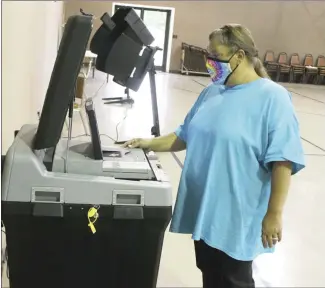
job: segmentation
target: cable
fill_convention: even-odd
[[[114,142],[118,142],[110,136],[106,134],[101,134],[98,136],[104,136],[108,138]]]
[[[8,252],[7,245],[5,249],[5,253],[6,265],[7,263],[6,268],[6,275],[8,279],[10,279],[8,262]]]
[[[106,80],[105,80],[95,93],[90,97],[89,98],[85,92],[84,90],[83,93],[86,97],[86,99],[90,98],[94,100],[97,96],[98,96],[99,92],[105,84],[107,84]]]
[[[114,142],[118,142],[119,138],[119,133],[118,128],[125,120],[127,118],[129,109],[130,109],[134,106],[131,104],[130,103],[130,107],[126,107],[125,112],[125,114],[122,120],[118,122],[115,128],[116,134],[116,139],[106,134],[100,134],[100,136],[104,136],[108,138]],[[90,97],[86,94],[85,90],[84,88],[83,94],[87,100],[88,99],[91,98],[93,101],[99,94],[99,92],[105,84],[107,84],[106,80],[105,80],[95,93]],[[91,135],[83,134],[82,135],[78,135],[76,136],[70,138],[73,139],[74,139],[85,136],[89,136]],[[63,139],[67,139],[69,137],[62,137]]]
[[[3,264],[9,261],[6,260],[8,260],[7,253],[8,255],[7,250],[7,245],[5,248],[4,254],[3,256],[1,252],[1,256],[2,260],[1,258],[1,263]],[[6,236],[6,232],[2,229],[1,230]],[[1,250],[2,252],[2,249]]]
[[[125,120],[128,116],[128,112],[132,107],[133,106],[131,103],[129,107],[126,107],[124,116],[123,117],[117,124],[115,127],[116,135],[116,139],[106,134],[101,134],[98,136],[104,136],[108,138],[114,142],[118,142],[119,138],[119,133],[118,129],[119,127]],[[79,135],[71,137],[71,139],[74,139],[86,136],[91,136],[86,134],[82,134],[80,135]],[[69,137],[65,136],[64,135],[63,139],[67,139]]]
[[[125,111],[125,114],[123,118],[120,122],[118,122],[115,128],[116,134],[116,140],[115,140],[111,137],[105,134],[101,134],[100,136],[102,135],[106,136],[115,142],[118,142],[119,138],[119,134],[118,129],[119,125],[123,123],[125,120],[127,118],[129,109],[131,109],[133,106],[131,103],[129,108],[128,106]],[[98,90],[97,90],[91,98],[93,100],[98,96],[99,92],[103,86],[108,82],[105,80]],[[87,94],[84,92],[86,99],[88,98]]]
[[[119,122],[118,123],[115,128],[116,132],[116,141],[114,142],[118,142],[119,140],[119,133],[118,128],[120,124],[124,122],[128,115],[129,108],[130,109],[131,109],[133,105],[131,103],[130,107],[126,107],[125,112],[125,114],[122,120]]]
[[[82,137],[90,137],[90,135],[86,134],[82,134],[75,136],[71,137],[71,139],[74,139]],[[114,142],[115,142],[117,141],[110,136],[106,134],[101,134],[98,136],[104,136],[108,138]],[[65,136],[63,137],[62,138],[62,139],[66,139],[69,137]]]
[[[5,257],[4,258],[3,260],[3,258],[1,259],[2,265],[5,263],[7,263],[6,271],[6,275],[9,280],[9,274],[8,259],[8,253],[7,244],[4,251],[4,255],[0,255]],[[1,230],[6,236],[6,232],[2,229]],[[2,220],[2,225],[4,228],[3,222]]]

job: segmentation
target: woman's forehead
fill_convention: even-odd
[[[218,41],[217,40],[213,40],[209,42],[208,49],[207,49],[210,54],[219,55],[228,55],[230,50],[227,46],[222,44]]]

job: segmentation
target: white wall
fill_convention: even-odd
[[[5,153],[12,142],[14,130],[19,130],[24,123],[37,123],[37,111],[41,110],[54,63],[58,47],[58,35],[60,27],[62,23],[63,11],[63,2],[45,1],[4,1],[2,4],[2,112],[2,153]]]

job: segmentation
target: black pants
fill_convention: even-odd
[[[203,278],[203,288],[254,288],[255,286],[252,273],[252,261],[242,261],[236,260],[232,258],[223,252],[217,249],[208,246],[205,242],[201,240],[202,241],[195,241],[195,245],[196,259],[197,267],[201,270]]]

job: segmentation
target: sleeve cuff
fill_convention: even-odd
[[[182,126],[180,126],[175,130],[174,134],[175,133],[177,137],[181,139],[182,141],[186,142],[186,136],[183,129],[182,130]]]
[[[294,157],[273,156],[272,156],[268,157],[264,160],[264,166],[267,170],[267,171],[271,172],[271,168],[270,163],[275,162],[283,162],[287,161],[292,163],[292,175],[294,175],[304,168],[305,168],[305,164],[303,159],[298,159]]]

